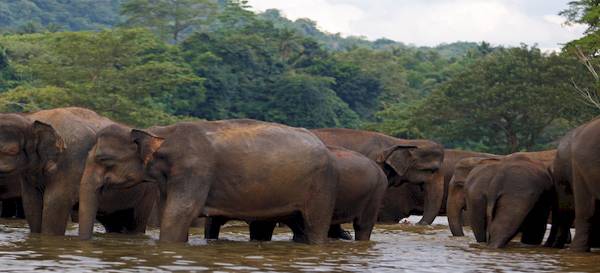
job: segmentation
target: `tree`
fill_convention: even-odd
[[[176,43],[182,39],[182,35],[188,33],[193,29],[197,29],[202,26],[207,24],[216,10],[217,6],[213,0],[125,0],[122,5],[121,10],[121,14],[126,17],[125,25],[141,27],[148,27],[164,39],[172,41]]]
[[[335,127],[343,127],[354,128],[358,126],[359,122],[359,118],[335,93],[331,88],[334,82],[332,78],[295,73],[291,72],[284,75],[272,85],[269,92],[273,92],[273,98],[270,103],[266,104],[264,120],[284,123],[292,126],[312,128]]]
[[[568,8],[560,12],[559,14],[567,19],[567,24],[583,24],[588,26],[586,33],[587,34],[593,33],[600,30],[600,1],[596,0],[578,0],[574,1],[570,1],[568,4]]]
[[[61,105],[77,105],[90,108],[117,120],[137,126],[148,126],[169,123],[189,115],[204,99],[203,79],[196,76],[183,62],[176,47],[164,44],[151,33],[140,29],[131,29],[97,32],[78,32],[8,36],[0,38],[0,45],[5,47],[15,73],[24,81],[19,88],[8,91],[0,96],[2,101],[14,106],[21,105],[20,111]]]
[[[600,59],[597,57],[600,52],[600,1],[594,0],[569,1],[569,8],[560,12],[560,15],[564,16],[567,20],[567,24],[583,24],[588,26],[584,37],[567,43],[563,50],[564,54],[566,54],[577,57],[583,65],[587,68],[589,73],[593,76],[594,83],[594,87],[585,87],[586,83],[577,82],[573,81],[574,90],[582,97],[585,104],[594,108],[600,111],[600,77],[597,72],[600,67]]]
[[[0,28],[15,30],[19,29],[23,32],[31,33],[32,27],[36,29],[42,29],[46,28],[50,31],[61,29],[76,31],[87,30],[98,30],[111,27],[119,23],[120,20],[118,11],[121,0],[104,0],[100,1],[96,0],[20,0],[16,1],[0,1]]]
[[[538,148],[540,139],[554,139],[565,132],[568,128],[552,131],[558,134],[552,137],[544,137],[548,129],[560,120],[565,120],[574,125],[582,120],[590,117],[589,113],[582,111],[567,79],[582,80],[586,76],[574,58],[563,57],[555,54],[545,55],[537,47],[522,47],[497,50],[476,61],[437,88],[434,92],[410,112],[410,121],[408,126],[413,128],[424,137],[436,139],[449,146],[468,148],[482,148],[488,152],[507,153]]]

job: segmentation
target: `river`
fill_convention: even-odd
[[[512,272],[600,272],[600,253],[577,254],[562,250],[523,246],[517,241],[512,242],[509,249],[499,250],[490,249],[476,243],[470,230],[466,230],[467,237],[451,238],[445,217],[441,217],[431,226],[424,227],[410,224],[382,225],[377,226],[370,242],[356,242],[336,241],[320,246],[311,246],[290,242],[291,234],[286,228],[277,228],[273,242],[248,242],[249,235],[246,226],[235,224],[224,227],[221,233],[222,240],[206,242],[203,238],[201,229],[193,229],[189,244],[157,244],[158,230],[151,229],[145,235],[133,236],[97,234],[92,241],[79,241],[76,236],[77,225],[70,225],[66,237],[52,237],[29,234],[26,223],[20,220],[0,220],[0,271],[105,272],[124,272],[215,271],[238,272],[296,272],[300,271],[347,272]],[[409,221],[416,222],[419,218],[411,217]]]

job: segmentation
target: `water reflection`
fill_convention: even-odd
[[[409,224],[378,226],[374,233],[372,242],[347,242],[337,241],[321,246],[309,246],[290,242],[291,234],[284,228],[278,228],[273,241],[264,243],[248,242],[247,226],[231,226],[223,228],[221,240],[208,242],[202,239],[202,229],[194,229],[189,244],[160,245],[156,243],[158,230],[150,230],[146,235],[132,236],[98,234],[92,241],[81,241],[76,238],[76,226],[70,226],[67,237],[56,237],[29,235],[24,221],[0,221],[0,271],[32,271],[36,270],[68,272],[97,271],[128,272],[151,271],[155,272],[182,271],[237,271],[241,272],[258,271],[268,272],[311,271],[341,272],[354,271],[394,272],[403,271],[436,272],[504,272],[508,271],[517,272],[599,272],[598,254],[576,254],[550,249],[525,247],[514,241],[509,250],[492,250],[475,243],[467,229],[468,237],[452,238],[443,218],[438,224],[431,227],[414,226]]]

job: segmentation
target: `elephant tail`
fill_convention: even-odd
[[[500,199],[502,195],[500,194],[498,194],[487,200],[487,209],[486,213],[488,218],[488,221],[492,221],[495,217],[496,212],[497,204]]]
[[[499,201],[502,196],[502,183],[505,177],[505,176],[502,172],[498,172],[492,179],[488,187],[487,196],[487,211],[486,213],[488,221],[488,225],[495,217],[497,206]]]

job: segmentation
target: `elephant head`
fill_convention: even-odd
[[[424,145],[399,144],[389,148],[379,153],[376,162],[382,166],[388,177],[391,186],[399,186],[405,183],[419,184],[424,185],[425,193],[424,211],[423,216],[419,224],[431,224],[439,211],[442,203],[444,191],[444,176],[439,170],[442,164],[443,158],[443,149],[441,145],[436,143]]]
[[[499,160],[481,157],[472,157],[460,160],[455,166],[454,174],[451,179],[449,184],[447,204],[447,213],[450,229],[454,237],[455,236],[464,236],[463,230],[462,228],[464,224],[463,217],[463,212],[466,208],[465,191],[465,183],[469,174],[476,166],[492,162],[496,162]]]
[[[112,125],[98,132],[96,144],[89,152],[80,187],[79,221],[80,225],[79,236],[82,240],[91,238],[94,220],[98,209],[98,195],[102,188],[128,188],[152,180],[147,174],[147,166],[151,160],[153,155],[161,146],[163,139],[141,131],[135,130],[119,125]]]
[[[26,173],[42,173],[46,174],[55,172],[61,154],[65,148],[65,143],[51,125],[38,121],[31,121],[23,116],[15,114],[0,114],[0,177],[7,177],[19,175]]]

